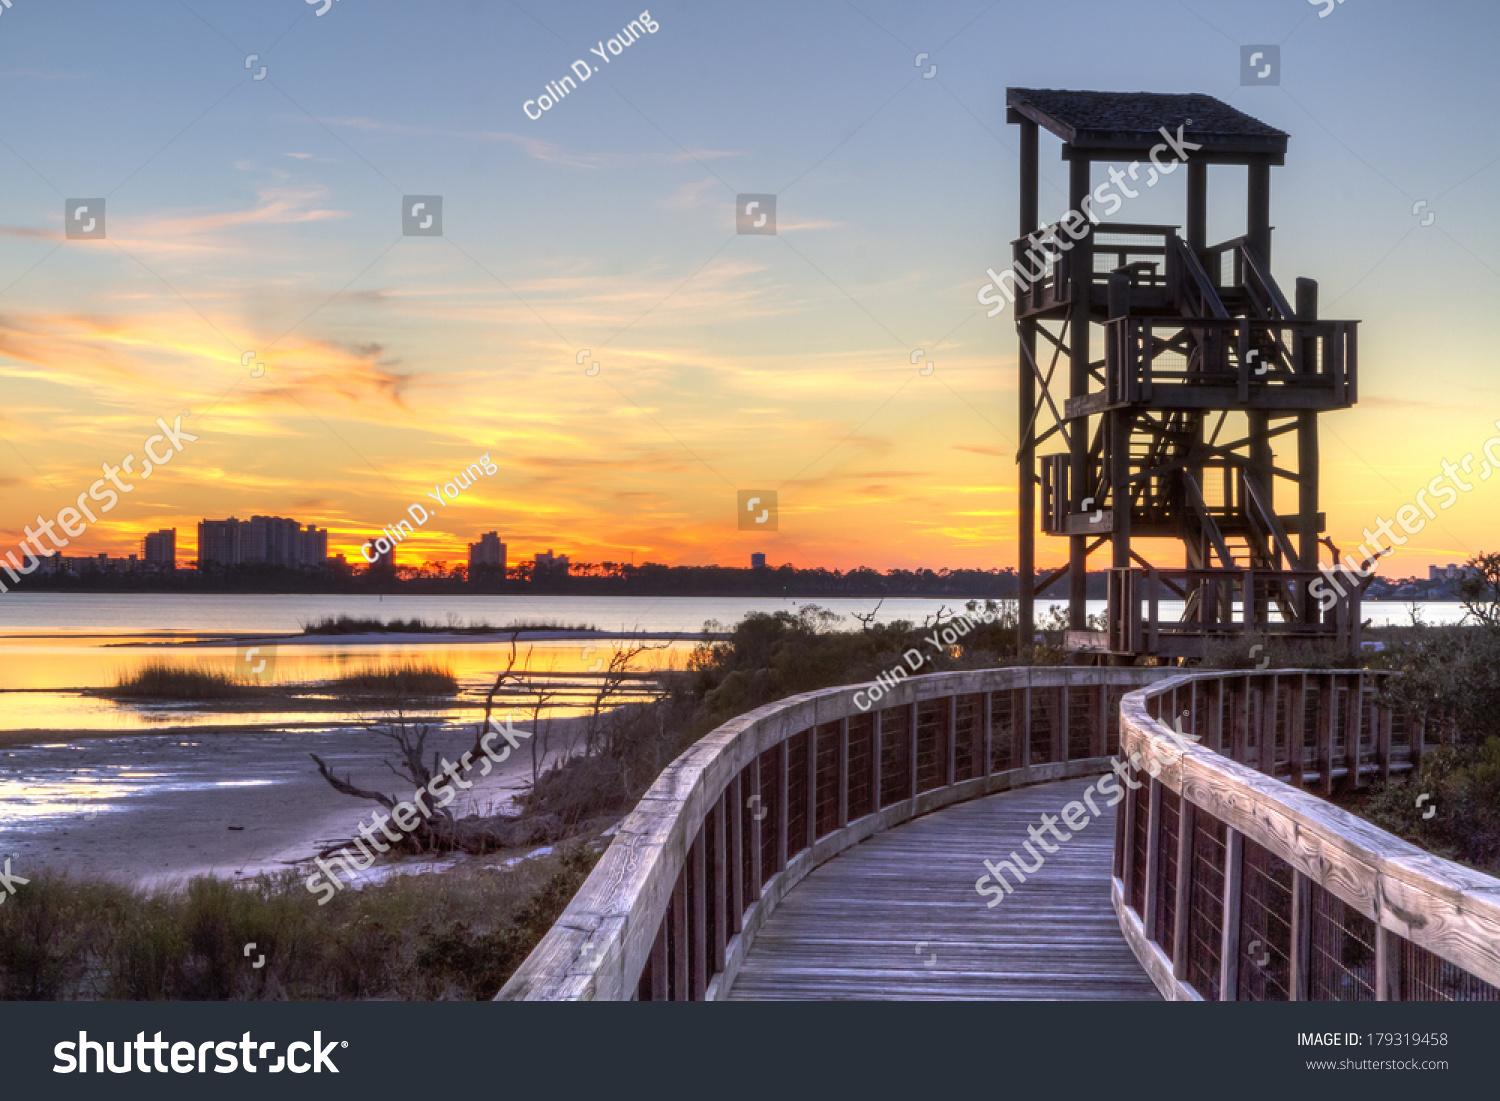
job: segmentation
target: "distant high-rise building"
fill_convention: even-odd
[[[169,569],[175,568],[176,548],[176,528],[164,529],[145,535],[143,543],[143,559],[148,566]]]
[[[198,560],[200,568],[209,565],[237,565],[241,563],[241,521],[231,517],[225,520],[201,520],[198,525]]]
[[[238,565],[260,564],[295,568],[320,567],[327,559],[327,531],[310,525],[304,530],[297,521],[278,517],[254,516],[248,521],[234,519],[201,521],[199,525],[199,564]]]
[[[567,555],[556,556],[550,548],[545,554],[539,553],[535,554],[534,576],[541,577],[567,577],[570,565],[570,561]]]
[[[764,553],[754,552],[751,556],[751,565],[752,569],[762,569],[766,567],[766,557]]]
[[[471,576],[477,571],[494,571],[504,578],[507,564],[507,546],[498,538],[498,532],[493,531],[481,535],[479,542],[469,545],[469,568]]]

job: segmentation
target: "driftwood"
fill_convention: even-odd
[[[356,786],[348,775],[340,778],[318,754],[310,754],[326,782],[338,792],[375,803],[390,812],[403,802],[412,802],[412,792],[430,792],[430,785],[454,773],[452,764],[445,767],[439,752],[432,752],[430,763],[425,759],[427,739],[433,729],[429,724],[410,722],[402,700],[385,723],[365,723],[366,729],[391,741],[395,747],[395,763],[388,759],[384,764],[406,790],[395,795]],[[431,814],[418,814],[415,828],[402,831],[404,844],[423,852],[444,851],[484,852],[530,842],[534,828],[514,816],[504,816],[455,818],[449,809],[429,800],[426,805]],[[517,658],[516,635],[513,631],[507,665],[497,675],[485,698],[484,719],[476,725],[473,745],[467,756],[472,763],[485,757],[483,743],[486,731],[490,729],[495,697],[513,676]]]

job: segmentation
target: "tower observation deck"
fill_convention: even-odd
[[[1007,120],[1021,128],[1020,234],[1002,290],[1013,297],[1019,345],[1020,619],[1023,639],[1032,637],[1035,599],[1066,582],[1070,649],[1122,662],[1146,655],[1171,660],[1200,657],[1212,639],[1253,633],[1358,645],[1360,586],[1318,573],[1318,545],[1326,523],[1319,509],[1318,414],[1352,406],[1357,394],[1357,322],[1319,319],[1316,281],[1299,277],[1290,301],[1271,274],[1270,168],[1284,163],[1288,135],[1208,95],[1010,89]],[[1186,173],[1186,207],[1181,227],[1096,220],[1124,205],[1110,191],[1132,196],[1173,172]],[[1247,180],[1244,235],[1213,245],[1206,240],[1209,165],[1244,166]],[[1069,170],[1069,213],[1056,224],[1039,223],[1039,134],[1043,128],[1059,138]],[[1086,608],[1089,557],[1107,547],[1110,560],[1106,631],[1089,631]],[[1037,581],[1034,531],[1068,540],[1068,564]],[[1111,184],[1092,185],[1093,164],[1111,164]]]

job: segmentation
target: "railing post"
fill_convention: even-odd
[[[1122,826],[1124,833],[1122,864],[1122,879],[1123,898],[1126,908],[1131,907],[1134,896],[1134,877],[1142,872],[1135,867],[1135,848],[1134,841],[1136,816],[1141,812],[1139,795],[1142,787],[1133,788],[1126,784],[1126,796],[1124,802],[1124,813]]]
[[[1263,683],[1261,690],[1261,720],[1259,740],[1261,747],[1260,771],[1274,779],[1276,764],[1276,735],[1277,719],[1280,708],[1280,681],[1278,675],[1270,674],[1267,685]]]
[[[763,827],[762,822],[767,813],[760,795],[762,788],[760,772],[760,755],[756,754],[745,771],[749,774],[749,782],[756,805],[756,811],[751,814],[750,833],[751,855],[751,882],[749,886],[753,901],[758,904],[765,882],[763,863]],[[748,796],[746,801],[741,805],[748,809]]]
[[[691,950],[691,1000],[703,1001],[707,985],[707,901],[706,822],[694,841],[689,853],[691,919],[689,938]]]
[[[729,820],[731,832],[731,866],[730,870],[731,900],[729,915],[731,932],[737,935],[743,931],[743,916],[747,905],[744,872],[744,812],[742,772],[731,780],[728,791],[729,806],[733,812]]]
[[[1181,981],[1186,981],[1188,970],[1190,899],[1195,806],[1183,795],[1180,799],[1175,894],[1173,956],[1172,961],[1173,977]]]
[[[1240,931],[1241,892],[1243,868],[1243,835],[1231,827],[1226,827],[1225,845],[1226,853],[1224,880],[1220,989],[1220,1001],[1235,1001],[1238,995],[1238,966]]]
[[[1050,718],[1050,731],[1051,739],[1049,763],[1059,763],[1067,761],[1069,716],[1068,712],[1068,690],[1065,684],[1061,687],[1048,689],[1048,702]]]
[[[1153,940],[1158,906],[1157,888],[1159,855],[1159,840],[1162,786],[1159,781],[1147,779],[1148,798],[1147,841],[1146,866],[1144,870],[1144,902],[1142,918],[1145,935],[1148,940]]]
[[[914,800],[918,792],[918,732],[919,704],[915,701],[908,706],[908,768],[909,772],[908,797]]]
[[[1376,926],[1376,973],[1375,992],[1377,1001],[1399,1001],[1401,984],[1400,973],[1401,962],[1400,939],[1398,935],[1382,926]]]
[[[1358,789],[1364,786],[1361,765],[1362,760],[1363,710],[1363,690],[1364,678],[1362,674],[1354,674],[1348,689],[1348,704],[1345,714],[1345,752],[1352,788]]]
[[[1390,777],[1393,716],[1390,707],[1383,705],[1376,705],[1377,740],[1376,745],[1377,764],[1382,782],[1387,782]]]
[[[971,758],[970,779],[981,778],[987,774],[989,755],[989,739],[986,725],[988,712],[987,707],[988,699],[987,694],[972,694],[967,697],[973,710],[970,731],[970,752]],[[982,707],[986,709],[981,713],[978,709]]]
[[[1202,732],[1199,726],[1199,690],[1200,682],[1194,679],[1189,686],[1188,714],[1189,728],[1190,732],[1202,739]]]
[[[728,901],[726,806],[728,801],[728,789],[720,796],[713,815],[714,916],[712,938],[712,968],[714,973],[722,973],[726,966],[726,950],[729,933],[727,919]]]
[[[1338,683],[1336,676],[1331,673],[1318,676],[1319,693],[1316,736],[1321,785],[1325,795],[1331,795],[1334,787],[1333,769],[1334,761],[1334,721],[1337,703]]]
[[[871,813],[879,811],[881,807],[883,736],[882,710],[878,708],[872,708],[870,712],[872,717],[871,758]]]
[[[836,823],[839,829],[847,826],[849,819],[849,785],[850,781],[849,762],[849,718],[845,717],[840,720],[837,768],[838,772],[837,785],[838,798]]]
[[[667,939],[668,919],[664,913],[650,956],[650,974],[651,982],[650,1001],[667,1001],[670,995],[668,965],[668,943]]]
[[[818,758],[818,726],[815,722],[809,729],[807,739],[806,786],[806,805],[805,840],[807,849],[811,849],[817,840],[818,798],[817,766]]]
[[[688,867],[686,863],[675,883],[671,902],[672,922],[672,953],[673,957],[671,998],[676,1001],[690,1000],[689,967],[689,951],[687,892]]]
[[[1031,765],[1031,688],[1028,682],[1027,686],[1013,692],[1012,723],[1012,761],[1013,767],[1029,770]]]
[[[1226,683],[1226,676],[1220,676],[1211,681],[1213,704],[1209,726],[1211,748],[1218,752],[1222,753],[1224,749],[1224,699]]]
[[[1291,786],[1301,788],[1303,781],[1306,735],[1306,674],[1297,674],[1289,686],[1287,734],[1288,780]]]
[[[983,736],[983,768],[976,771],[976,775],[989,776],[993,770],[993,744],[994,740],[993,719],[993,692],[985,692],[980,697],[982,712],[981,716]]]
[[[948,706],[946,710],[946,761],[945,786],[952,786],[956,781],[956,766],[957,744],[956,728],[958,695],[953,695],[948,698]]]
[[[776,828],[776,873],[784,872],[787,866],[789,845],[789,749],[788,740],[784,739],[777,745],[776,766],[777,803]]]
[[[1307,1001],[1309,997],[1309,971],[1311,956],[1310,948],[1311,882],[1300,872],[1293,869],[1292,908],[1290,927],[1289,994],[1292,1001]]]
[[[1106,678],[1098,687],[1095,694],[1095,710],[1092,716],[1094,727],[1092,742],[1092,755],[1098,757],[1108,756],[1109,706],[1109,683]]]

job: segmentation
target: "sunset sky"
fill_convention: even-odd
[[[270,513],[331,528],[330,551],[347,554],[486,451],[499,467],[400,549],[400,561],[457,560],[482,531],[499,530],[514,560],[550,548],[579,560],[747,565],[752,550],[802,567],[1015,565],[1015,331],[1010,310],[989,319],[975,295],[1016,234],[1017,129],[1005,123],[1006,86],[1206,92],[1292,134],[1287,165],[1272,172],[1276,278],[1288,289],[1299,274],[1320,280],[1323,316],[1360,319],[1360,405],[1321,419],[1328,532],[1343,546],[1500,430],[1493,322],[1500,293],[1500,84],[1493,58],[1500,8],[1488,3],[1385,4],[1347,0],[1326,16],[1305,0],[1001,3],[794,2],[651,5],[658,26],[535,121],[522,107],[643,10],[614,3],[336,1],[322,16],[301,0],[118,3],[13,0],[0,31],[0,553],[40,514],[50,517],[176,414],[199,437],[64,552],[138,554],[142,532],[176,526],[181,562],[195,558],[197,519]],[[1399,576],[1500,546],[1500,478],[1481,483],[1381,570]],[[1243,233],[1243,169],[1210,171],[1210,241]],[[1121,221],[1180,223],[1185,181],[1180,173],[1126,206]],[[107,197],[107,240],[63,240],[66,199]],[[736,235],[735,194],[776,194],[779,235]],[[1240,44],[1281,45],[1280,86],[1239,86]],[[777,490],[779,532],[737,531],[736,491]],[[444,237],[402,236],[402,195],[442,195]],[[1044,134],[1042,209],[1048,221],[1065,212],[1066,167]],[[1041,540],[1043,562],[1058,561],[1066,541]]]

